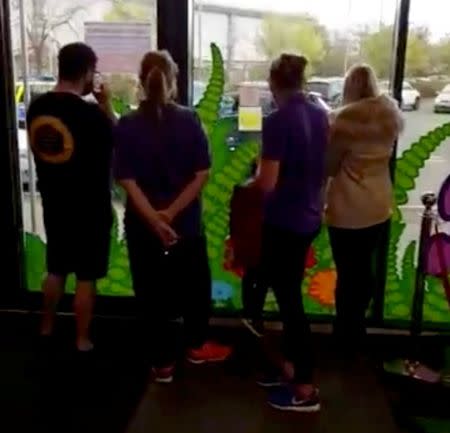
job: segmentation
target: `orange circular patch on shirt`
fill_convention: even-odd
[[[36,157],[45,162],[51,164],[61,164],[70,160],[74,151],[74,140],[72,134],[64,123],[58,118],[51,116],[39,116],[32,121],[29,131],[29,137],[32,150]]]

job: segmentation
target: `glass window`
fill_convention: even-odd
[[[140,59],[147,50],[157,47],[156,0],[135,0],[113,1],[75,0],[71,1],[51,0],[25,1],[25,23],[20,22],[19,1],[11,0],[11,28],[16,82],[15,86],[18,115],[18,133],[20,173],[23,187],[23,216],[25,232],[26,274],[28,288],[32,291],[39,291],[45,270],[46,239],[42,216],[41,198],[37,189],[33,160],[30,156],[25,122],[26,112],[26,81],[31,100],[52,89],[56,83],[58,50],[67,43],[83,41],[94,47],[99,59],[98,68],[111,89],[115,110],[119,116],[138,103],[138,83],[137,76]],[[132,294],[131,282],[122,230],[123,204],[118,190],[114,187],[114,204],[116,221],[112,235],[112,254],[110,262],[110,272],[107,278],[99,283],[100,295],[127,296]],[[23,47],[27,50],[28,70],[24,70]],[[69,280],[69,290],[73,289],[73,280]],[[27,39],[22,41],[22,33]],[[88,210],[80,209],[82,213]],[[25,73],[28,79],[24,80]]]
[[[330,96],[331,92],[330,91],[330,83],[322,81],[320,81],[310,80],[309,82],[308,80],[306,87],[308,91],[319,94],[323,98],[328,100]]]
[[[404,82],[403,85],[403,90],[412,90],[413,88],[410,83],[406,82]]]
[[[397,0],[358,1],[346,0],[317,0],[313,2],[258,0],[194,0],[193,94],[200,81],[205,89],[209,80],[215,84],[213,92],[208,92],[209,100],[197,109],[209,135],[214,163],[212,173],[204,194],[204,217],[214,283],[213,294],[216,309],[235,310],[241,307],[240,269],[234,269],[233,264],[227,260],[227,247],[229,203],[235,185],[244,181],[251,171],[250,167],[258,156],[261,139],[261,131],[239,131],[238,122],[239,105],[244,105],[238,96],[243,84],[260,92],[259,103],[263,117],[275,108],[267,84],[271,59],[283,52],[303,53],[310,61],[306,90],[310,99],[327,110],[340,105],[344,72],[353,64],[367,62],[373,65],[379,77],[389,84],[392,52],[387,48],[392,46]],[[310,254],[304,288],[306,308],[310,314],[332,314],[334,306],[334,293],[336,278],[327,236],[324,230]],[[276,303],[270,294],[266,304],[267,311],[276,311]],[[233,97],[238,105],[233,111],[223,109]],[[258,125],[256,111],[243,107],[252,117],[253,125]]]
[[[411,308],[414,290],[422,207],[421,195],[430,191],[438,194],[441,186],[450,172],[450,131],[448,124],[450,117],[450,97],[446,98],[444,89],[450,90],[450,60],[448,55],[450,48],[447,14],[442,14],[442,10],[447,10],[449,4],[444,0],[431,0],[426,2],[419,0],[411,0],[410,23],[406,60],[406,80],[404,84],[402,98],[406,129],[400,138],[398,147],[395,191],[397,207],[393,217],[390,242],[388,279],[385,314],[387,319],[406,320],[411,319]],[[434,324],[449,324],[450,314],[441,281],[428,277],[425,295],[424,320]],[[440,230],[448,232],[450,228],[447,224],[442,224]]]

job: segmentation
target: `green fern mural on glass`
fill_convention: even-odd
[[[227,140],[237,128],[237,117],[219,117],[224,92],[225,74],[223,57],[217,45],[211,44],[212,64],[211,75],[204,94],[195,109],[200,118],[209,140],[213,163],[210,179],[203,193],[203,219],[208,241],[208,250],[213,278],[213,296],[216,309],[234,312],[241,307],[240,284],[240,274],[224,265],[225,243],[228,235],[229,205],[234,186],[244,181],[249,172],[249,166],[259,152],[259,140],[252,136],[243,134],[236,146],[231,149],[227,144]],[[399,248],[406,226],[400,207],[408,203],[408,193],[414,189],[421,170],[434,152],[450,135],[450,122],[431,131],[412,144],[397,160],[395,192],[396,205],[392,219],[387,261],[387,278],[385,304],[385,318],[409,321],[414,284],[417,248],[417,241],[410,242],[399,258]],[[316,240],[308,258],[308,263],[303,290],[305,294],[305,307],[309,313],[327,315],[333,314],[336,277],[327,232],[324,228]],[[117,214],[115,216],[111,236],[110,269],[107,278],[99,282],[99,294],[107,296],[131,296],[132,292],[126,244],[122,234]],[[36,234],[26,233],[25,237],[26,271],[29,290],[38,290],[45,270],[45,242]],[[428,292],[426,297],[425,318],[438,321],[449,320],[448,311],[438,279],[428,279]],[[117,98],[112,103],[117,114],[124,115],[132,109]],[[273,295],[269,294],[266,309],[270,311],[277,309]],[[121,199],[120,190],[115,189],[114,199]],[[68,290],[74,290],[74,281],[70,278]]]
[[[434,152],[450,137],[450,123],[447,123],[430,131],[421,137],[402,153],[396,162],[395,183],[394,191],[396,207],[392,219],[388,258],[388,266],[385,302],[385,319],[409,320],[411,315],[412,298],[415,279],[415,268],[417,249],[417,242],[411,242],[406,249],[399,269],[398,264],[399,260],[398,249],[399,243],[406,227],[400,207],[408,203],[408,194],[414,190],[421,171]],[[441,289],[440,303],[434,293],[433,303],[436,308],[430,310],[427,299],[431,297],[426,296],[426,302],[424,307],[425,319],[432,321],[443,321],[437,316],[437,312],[448,311],[448,306]],[[436,292],[436,280],[428,278],[427,282],[428,288],[432,288]]]
[[[211,137],[216,126],[219,115],[220,105],[223,97],[225,80],[224,71],[224,61],[220,50],[216,44],[211,44],[212,64],[212,69],[210,79],[205,91],[201,99],[195,109],[200,118],[208,136]],[[218,149],[214,149],[216,143],[211,143],[213,152]]]

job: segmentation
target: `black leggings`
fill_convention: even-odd
[[[293,363],[295,371],[294,382],[300,384],[311,384],[313,379],[314,361],[312,339],[309,322],[304,310],[302,293],[301,288],[304,275],[305,265],[308,251],[318,232],[303,235],[290,231],[281,229],[267,224],[263,230],[262,257],[261,268],[266,282],[273,290],[278,304],[283,327],[283,353],[287,360]]]
[[[336,304],[336,313],[335,332],[342,340],[357,345],[364,337],[366,332],[365,319],[366,313],[377,287],[376,262],[376,255],[381,239],[387,228],[388,221],[384,223],[361,229],[349,229],[329,227],[330,242],[337,271]]]
[[[211,277],[207,254],[205,237],[187,238],[181,240],[167,252],[159,240],[142,224],[132,222],[125,225],[133,286],[139,309],[145,324],[145,333],[148,337],[154,366],[159,367],[168,366],[176,360],[178,350],[181,345],[181,320],[184,324],[185,342],[188,348],[199,348],[206,341],[211,302]]]

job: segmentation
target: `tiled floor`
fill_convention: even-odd
[[[285,414],[274,411],[265,404],[265,393],[255,385],[254,356],[257,351],[251,338],[245,336],[245,331],[224,331],[223,335],[237,344],[237,357],[226,365],[218,366],[182,368],[175,383],[167,388],[150,383],[148,366],[142,355],[142,340],[132,337],[136,325],[119,325],[110,321],[97,326],[98,351],[93,359],[76,358],[67,342],[71,322],[64,320],[60,345],[54,354],[41,354],[32,347],[31,331],[34,327],[34,319],[25,317],[13,321],[0,320],[0,431],[7,433],[25,432],[53,433],[160,433],[261,433],[265,432],[340,433],[399,432],[394,423],[384,390],[377,379],[374,369],[366,362],[345,363],[336,360],[331,349],[329,337],[317,337],[318,345],[319,380],[323,402],[323,409],[320,415]]]

